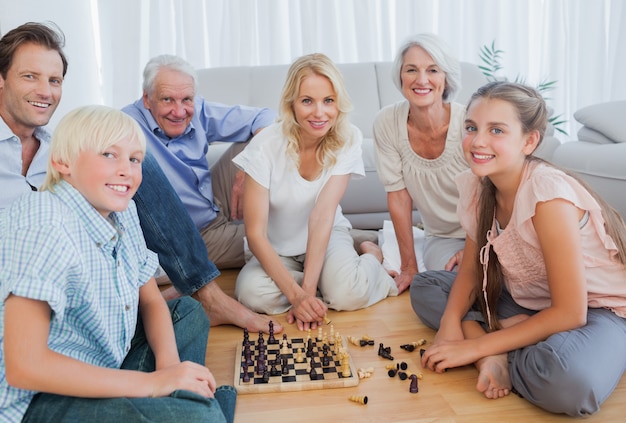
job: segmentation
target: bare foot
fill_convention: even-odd
[[[381,248],[376,244],[370,241],[365,241],[360,244],[359,248],[363,254],[370,254],[374,256],[381,264],[383,261],[383,257]]]
[[[270,319],[274,324],[274,333],[280,333],[283,329],[282,325],[269,316],[256,313],[252,311],[231,297],[224,293],[217,283],[211,282],[203,287],[195,293],[192,296],[201,303],[210,320],[210,326],[216,326],[229,324],[237,326],[241,328],[246,328],[251,332],[261,332],[268,333]]]
[[[476,364],[479,374],[476,389],[490,399],[494,399],[501,398],[509,394],[512,386],[508,369],[507,354],[499,354],[501,355],[490,356],[480,359]]]

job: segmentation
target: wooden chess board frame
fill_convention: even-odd
[[[299,380],[287,381],[283,381],[281,376],[270,376],[270,380],[266,383],[253,380],[260,379],[260,376],[254,375],[249,382],[243,382],[242,378],[243,346],[241,340],[237,344],[234,367],[234,386],[236,387],[238,394],[244,394],[299,391],[323,389],[340,388],[355,386],[360,382],[351,355],[349,357],[349,361],[351,377],[338,377],[337,372],[341,371],[339,366],[336,361],[331,361],[329,368],[334,371],[333,377],[314,380],[310,380],[308,374],[300,375]],[[306,338],[296,337],[287,340],[292,346],[290,349],[291,352],[288,364],[302,368],[306,368],[306,363],[295,363],[294,358],[297,352],[293,345],[292,340],[302,340],[302,342],[297,342],[297,345],[306,345]],[[273,360],[276,356],[275,351],[280,350],[280,344],[267,345],[268,355],[267,369],[271,366],[269,360]],[[251,341],[251,347],[253,355],[256,355],[256,341]],[[345,337],[342,337],[344,348],[347,344]],[[247,370],[254,373],[254,365]],[[290,370],[289,376],[294,376],[294,370]],[[318,371],[318,375],[327,374]],[[302,354],[306,354],[305,348]]]

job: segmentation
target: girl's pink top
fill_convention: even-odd
[[[487,248],[492,246],[502,267],[506,287],[518,304],[529,309],[540,310],[550,306],[551,300],[543,256],[532,220],[537,203],[559,198],[570,202],[580,209],[589,211],[589,219],[580,229],[582,244],[582,258],[587,282],[588,304],[590,308],[608,308],[621,317],[626,317],[626,267],[617,260],[616,244],[606,232],[599,204],[584,187],[573,178],[561,171],[543,163],[531,162],[526,167],[516,197],[512,216],[507,226],[498,234],[494,225],[488,236]],[[457,211],[462,225],[469,237],[476,241],[479,179],[469,170],[458,175],[456,180],[460,195]]]

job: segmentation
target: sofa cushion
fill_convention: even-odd
[[[597,104],[582,108],[574,113],[574,118],[586,127],[596,132],[586,131],[582,131],[582,135],[586,141],[600,143],[606,143],[607,139],[613,142],[626,142],[626,119],[623,118],[626,116],[626,101],[615,101]]]
[[[614,141],[603,134],[602,133],[592,129],[587,126],[583,126],[578,130],[577,137],[578,141],[588,142],[594,144],[614,144]]]

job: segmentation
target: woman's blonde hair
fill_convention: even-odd
[[[288,139],[287,152],[299,165],[299,143],[301,127],[296,120],[294,109],[294,104],[299,95],[300,85],[305,78],[313,74],[322,76],[328,79],[333,87],[336,97],[335,101],[338,111],[338,115],[335,123],[322,139],[316,153],[317,160],[324,168],[334,165],[336,161],[336,151],[343,147],[346,142],[351,140],[352,132],[348,116],[352,108],[349,96],[346,89],[342,75],[333,62],[321,52],[300,57],[290,67],[281,95],[278,120],[282,125],[283,134]]]
[[[61,119],[52,137],[50,145],[50,155],[48,162],[47,175],[40,190],[51,190],[62,179],[61,175],[52,165],[53,161],[66,164],[74,162],[81,151],[91,151],[102,152],[108,147],[124,139],[135,140],[139,142],[145,154],[146,146],[145,136],[135,120],[121,111],[110,107],[98,105],[80,107],[71,111]]]
[[[540,136],[540,143],[543,139],[547,124],[548,110],[543,98],[537,90],[521,84],[511,82],[502,81],[488,83],[480,88],[472,95],[467,107],[480,98],[505,100],[515,108],[524,134],[537,130]],[[541,162],[559,169],[576,180],[591,194],[601,207],[607,233],[614,241],[617,247],[619,261],[626,265],[626,226],[618,212],[614,209],[587,184],[577,176],[538,157],[530,155],[525,158],[529,162]],[[479,199],[476,240],[479,247],[487,244],[487,232],[491,229],[494,220],[496,205],[496,187],[488,177],[482,177]],[[501,267],[496,254],[490,248],[487,270],[487,284],[486,291],[487,301],[491,310],[497,309],[497,303],[502,289],[503,277]],[[479,252],[473,259],[479,263],[476,279],[476,287],[477,293],[481,291],[483,278]],[[482,295],[477,295],[480,301],[485,318],[490,319],[487,315],[487,305]],[[501,328],[496,316],[492,315],[492,329]]]

